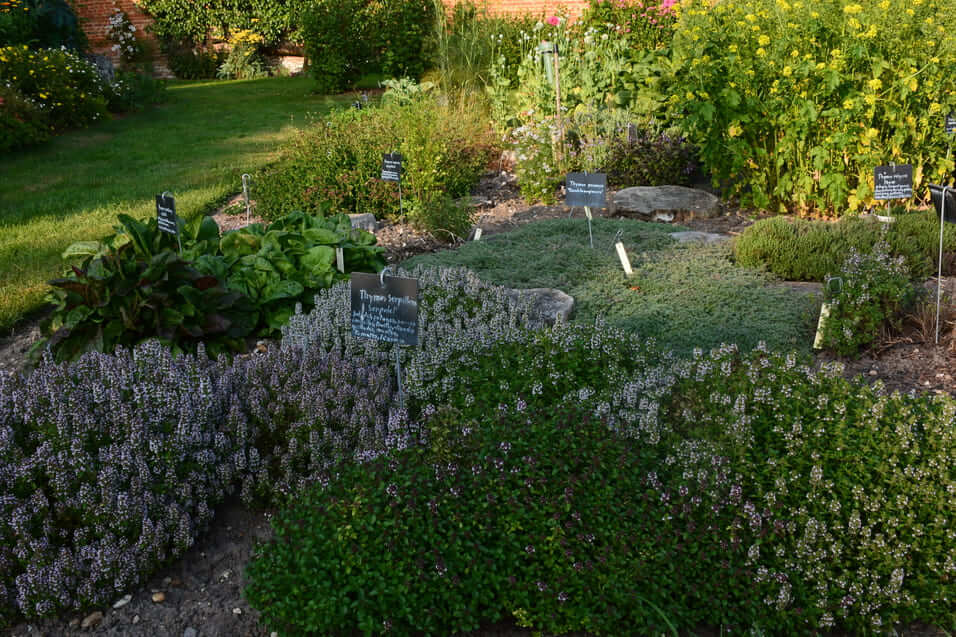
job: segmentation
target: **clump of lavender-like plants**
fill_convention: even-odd
[[[12,609],[26,616],[46,615],[60,609],[77,609],[110,601],[116,593],[138,583],[157,566],[185,551],[212,516],[212,509],[230,488],[236,474],[226,460],[234,454],[234,438],[222,428],[228,396],[216,390],[216,363],[193,357],[175,358],[156,342],[113,356],[90,353],[74,364],[58,365],[47,357],[29,377],[0,374],[0,603],[8,615]]]
[[[893,395],[842,379],[838,365],[813,370],[793,356],[758,350],[746,357],[729,346],[679,365],[679,379],[661,412],[682,441],[666,462],[680,471],[687,483],[708,484],[734,515],[729,535],[746,548],[750,585],[773,613],[771,622],[800,631],[840,626],[864,632],[916,621],[946,625],[956,608],[956,430],[956,405],[951,398]],[[722,476],[713,472],[714,465],[729,462]]]

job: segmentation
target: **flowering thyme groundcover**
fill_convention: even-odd
[[[682,359],[605,326],[539,326],[499,289],[463,271],[422,270],[421,347],[401,349],[409,381],[404,410],[395,404],[391,345],[353,340],[348,331],[348,287],[342,283],[320,294],[312,313],[293,316],[276,351],[232,361],[173,356],[153,342],[114,356],[89,354],[69,366],[47,361],[29,377],[0,375],[0,610],[6,619],[104,605],[191,545],[224,494],[239,489],[247,502],[282,504],[274,540],[261,546],[249,568],[249,595],[271,629],[285,633],[448,634],[506,616],[540,631],[627,635],[719,625],[774,634],[812,633],[832,627],[860,633],[918,621],[956,629],[956,404],[948,397],[899,396],[844,380],[833,369],[813,370],[797,358],[759,349],[746,355],[729,345]],[[484,364],[497,354],[530,364],[503,366],[483,384],[452,364],[462,358]]]

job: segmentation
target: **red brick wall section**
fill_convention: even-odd
[[[172,77],[164,58],[158,51],[159,45],[154,36],[144,29],[151,23],[151,18],[143,12],[134,0],[72,0],[72,5],[86,34],[93,52],[107,56],[118,66],[122,63],[119,53],[112,50],[113,42],[107,39],[109,19],[117,8],[125,12],[137,30],[136,36],[151,43],[154,54],[153,64],[156,74],[162,77]]]

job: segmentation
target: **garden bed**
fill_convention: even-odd
[[[90,614],[65,616],[20,624],[2,633],[17,637],[37,634],[162,635],[270,635],[269,631],[258,623],[259,614],[242,598],[243,570],[249,561],[254,541],[270,537],[268,512],[250,512],[235,501],[219,506],[211,529],[199,539],[186,555],[150,578],[146,585],[137,588],[129,602],[115,609],[103,607],[104,617],[97,623]],[[954,387],[949,371],[954,358],[949,348],[932,349],[920,344],[899,341],[875,356],[852,362],[847,366],[847,375],[863,374],[865,381],[883,380],[889,389],[953,391]],[[488,235],[516,228],[530,222],[566,218],[566,209],[560,206],[525,207],[516,202],[512,189],[503,188],[490,198],[492,204],[479,209],[483,215],[479,224]],[[433,252],[448,247],[397,223],[379,234],[379,242],[386,247],[392,263],[413,253]],[[708,231],[735,228],[747,222],[741,218],[723,217],[705,222],[688,222],[689,227]],[[508,622],[469,634],[478,637],[526,635],[531,633]],[[4,360],[11,360],[10,350],[22,349],[29,340],[31,327],[17,331],[5,347]],[[947,634],[940,630],[913,625],[901,633],[908,636],[934,636]],[[84,619],[97,624],[89,629],[81,628]],[[704,628],[701,634],[714,632]]]

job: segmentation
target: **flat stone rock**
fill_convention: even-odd
[[[685,231],[679,232],[669,233],[670,236],[680,243],[686,243],[701,242],[707,244],[721,243],[730,240],[731,236],[721,234],[695,231]]]
[[[377,222],[374,214],[368,213],[362,213],[360,214],[348,214],[351,222],[352,228],[358,228],[366,230],[373,233],[377,230]]]
[[[516,301],[531,298],[532,312],[535,318],[549,325],[553,325],[558,320],[564,322],[568,321],[574,308],[574,298],[560,290],[547,288],[533,288],[531,289],[511,289],[506,292],[510,298]]]
[[[630,187],[614,193],[611,203],[611,214],[632,216],[651,221],[671,222],[679,218],[711,218],[720,214],[720,200],[712,194],[702,190],[680,186],[668,186],[650,187]]]
[[[103,620],[104,614],[100,611],[95,611],[83,619],[80,625],[81,629],[87,630],[96,626]]]
[[[493,203],[489,198],[478,196],[465,196],[456,200],[456,203],[461,206],[466,207],[474,208],[489,207],[493,205]]]

